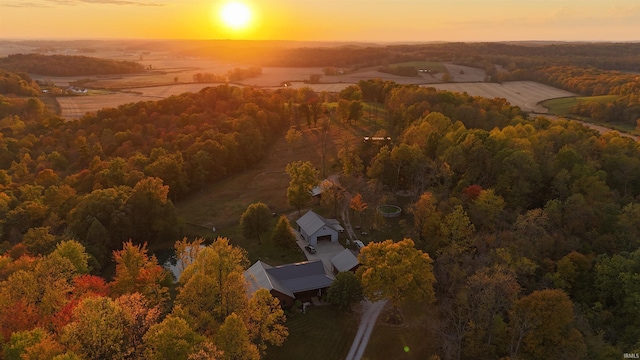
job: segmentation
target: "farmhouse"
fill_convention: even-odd
[[[326,273],[325,268],[321,260],[308,261],[273,267],[259,260],[243,273],[249,285],[247,290],[250,295],[262,288],[269,290],[272,295],[280,300],[282,307],[288,307],[292,306],[295,300],[307,301],[314,297],[321,297],[332,283],[333,279]]]
[[[333,273],[336,274],[340,272],[344,272],[349,271],[355,272],[360,265],[358,260],[351,250],[345,249],[339,253],[330,260]]]
[[[340,224],[338,220],[334,219],[326,219],[311,210],[295,222],[298,226],[298,230],[303,238],[311,245],[317,246],[318,241],[327,240],[333,242],[337,242],[339,233],[343,232],[344,228]]]

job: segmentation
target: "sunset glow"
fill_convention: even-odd
[[[0,38],[127,38],[216,39],[350,41],[385,42],[424,41],[580,40],[593,41],[640,41],[640,7],[636,0],[613,0],[605,2],[590,0],[565,0],[557,2],[535,0],[478,2],[474,0],[430,1],[407,0],[366,2],[353,0],[317,2],[286,0],[274,0],[267,3],[248,0],[185,0],[180,2],[165,0],[115,0],[69,1],[37,0],[27,1],[7,0],[0,2]]]
[[[238,2],[230,2],[223,6],[221,11],[220,16],[225,25],[235,30],[242,29],[246,27],[249,23],[251,19],[251,12],[248,6],[242,3]]]

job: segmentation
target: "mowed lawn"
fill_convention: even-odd
[[[306,314],[299,313],[289,317],[286,324],[290,335],[282,347],[272,347],[268,349],[265,359],[270,360],[314,360],[345,359],[357,332],[359,317],[356,313],[343,312],[331,306],[310,307]]]
[[[433,333],[434,326],[430,326],[436,310],[423,303],[409,302],[400,308],[403,315],[403,323],[396,325],[385,322],[385,318],[390,310],[390,304],[386,305],[385,310],[381,313],[377,323],[373,331],[367,347],[362,358],[373,360],[396,359],[400,360],[407,359],[428,359],[436,353],[438,345],[436,334]]]

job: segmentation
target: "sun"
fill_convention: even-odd
[[[239,30],[245,28],[249,25],[252,16],[250,8],[246,4],[239,2],[234,1],[226,4],[221,8],[220,16],[224,24],[230,28],[234,30]]]

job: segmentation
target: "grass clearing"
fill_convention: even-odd
[[[278,216],[273,218],[273,228],[280,214],[287,214],[292,225],[298,217],[297,210],[288,204],[286,193],[290,178],[285,172],[286,165],[296,160],[309,161],[319,170],[322,179],[322,161],[321,146],[323,134],[320,128],[308,128],[302,119],[301,130],[303,134],[303,139],[298,147],[294,148],[287,144],[283,135],[268,151],[266,158],[259,164],[252,168],[211,185],[200,192],[191,195],[175,204],[179,215],[185,222],[184,236],[191,238],[198,236],[210,240],[218,236],[228,237],[230,242],[247,250],[250,262],[260,259],[272,265],[301,261],[305,259],[300,249],[282,249],[269,242],[270,233],[264,234],[262,244],[258,245],[256,239],[245,239],[239,226],[239,218],[251,203],[262,202],[268,205]],[[324,167],[325,176],[339,171],[334,167],[338,149],[345,143],[361,142],[362,136],[371,135],[372,120],[365,117],[352,126],[332,124],[328,134],[326,159]],[[318,207],[314,202],[308,205]],[[376,126],[380,127],[380,117]],[[211,229],[216,226],[215,234]]]
[[[437,346],[436,335],[425,325],[428,324],[430,313],[424,304],[415,302],[406,304],[401,308],[404,320],[403,324],[397,325],[392,325],[385,322],[385,317],[391,307],[388,304],[380,316],[372,334],[363,358],[370,359],[427,359],[436,352]]]
[[[288,318],[286,325],[289,330],[289,336],[282,347],[272,347],[268,349],[265,359],[292,360],[304,359],[309,360],[344,359],[348,353],[356,333],[358,324],[358,318],[355,313],[345,313],[331,306],[310,307],[306,314],[298,313]]]
[[[558,115],[567,115],[571,113],[571,109],[576,105],[582,102],[593,102],[602,103],[606,104],[615,101],[619,96],[617,95],[605,95],[601,96],[577,97],[569,97],[546,100],[540,104],[548,109],[550,113]]]

